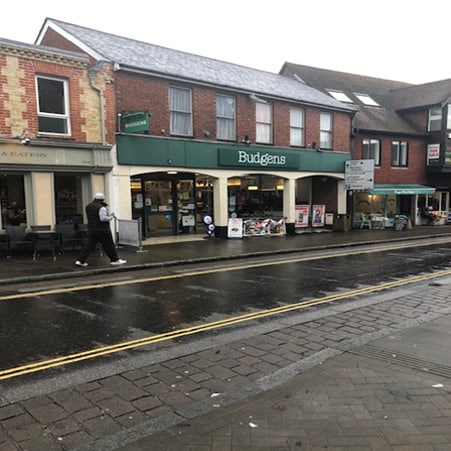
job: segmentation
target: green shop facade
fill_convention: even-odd
[[[212,216],[216,237],[226,238],[229,217],[285,219],[287,233],[294,233],[296,205],[324,204],[327,213],[346,214],[346,192],[344,188],[344,173],[345,161],[351,159],[350,153],[342,152],[281,148],[151,136],[121,133],[117,135],[116,164],[112,173],[112,194],[119,207],[118,213],[124,218],[130,217],[142,221],[143,238],[190,233],[204,233],[204,216]]]

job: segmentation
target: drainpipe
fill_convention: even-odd
[[[104,93],[102,89],[95,84],[95,80],[96,76],[100,69],[97,64],[97,66],[89,70],[88,73],[90,85],[94,90],[98,92],[99,96],[100,110],[100,121],[101,135],[102,145],[106,145],[105,117],[105,102]]]

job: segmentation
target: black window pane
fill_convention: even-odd
[[[64,89],[64,83],[60,81],[42,78],[38,78],[39,109],[40,113],[65,114]]]
[[[38,117],[38,126],[39,132],[66,134],[68,133],[67,124],[67,119],[62,119],[47,117]]]

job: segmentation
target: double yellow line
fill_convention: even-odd
[[[295,310],[299,310],[348,298],[376,292],[388,289],[450,275],[451,269],[447,269],[428,274],[424,274],[403,279],[389,282],[378,285],[335,294],[308,301],[302,301],[297,303],[260,311],[205,324],[190,327],[165,333],[86,351],[17,367],[0,371],[0,380],[4,380],[53,368],[96,358],[140,347],[195,334],[275,315],[283,314]],[[166,276],[165,278],[184,277],[185,275]]]

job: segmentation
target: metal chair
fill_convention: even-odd
[[[5,229],[8,236],[8,258],[12,257],[12,252],[14,248],[19,248],[23,250],[30,249],[33,253],[34,249],[34,244],[26,230],[26,225],[22,225],[14,226],[6,225]]]
[[[368,229],[371,229],[372,227],[371,219],[364,214],[361,214],[361,218],[360,229],[365,228],[363,227],[368,227]]]
[[[66,249],[71,244],[73,251],[77,245],[79,248],[83,248],[84,239],[84,232],[77,229],[77,225],[72,223],[65,223],[63,224],[56,224],[55,231],[59,233],[59,242],[60,252],[64,254]]]

